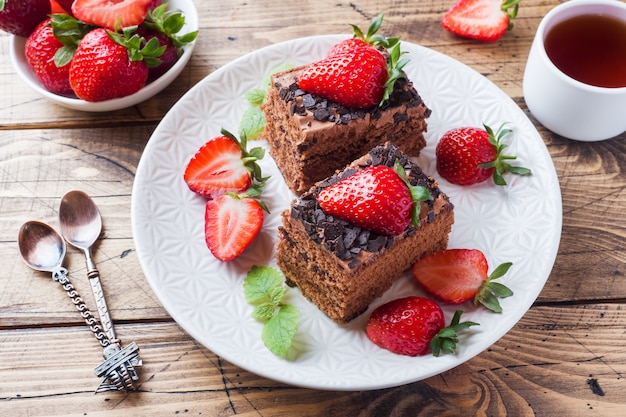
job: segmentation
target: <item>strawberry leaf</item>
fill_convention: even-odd
[[[440,356],[441,352],[448,353],[456,353],[456,345],[458,341],[458,332],[470,328],[468,327],[479,325],[479,323],[469,321],[465,322],[460,322],[460,319],[463,312],[462,310],[457,310],[454,315],[449,326],[442,329],[433,337],[429,343],[429,347],[434,357]]]
[[[474,299],[474,304],[476,305],[481,304],[488,309],[496,313],[502,313],[502,308],[497,298],[505,298],[513,295],[513,291],[501,283],[493,282],[497,279],[506,274],[512,265],[512,262],[506,262],[498,266],[482,284]]]
[[[409,190],[413,203],[411,215],[412,225],[419,226],[420,222],[420,217],[419,217],[421,206],[420,202],[432,200],[432,197],[429,190],[425,187],[412,185],[409,180],[404,167],[396,160],[393,167],[394,170],[407,186]]]
[[[531,170],[527,168],[518,166],[513,166],[506,161],[510,160],[514,160],[518,158],[515,156],[503,154],[503,151],[508,145],[502,142],[502,139],[506,136],[513,132],[512,130],[504,127],[507,123],[503,123],[495,133],[492,128],[486,125],[482,125],[489,135],[489,142],[496,148],[496,155],[493,161],[478,165],[482,168],[495,168],[493,174],[493,180],[496,185],[506,185],[506,182],[502,174],[509,172],[513,174],[525,176],[531,174]]]
[[[152,10],[149,11],[143,24],[145,27],[162,33],[169,37],[175,47],[179,49],[192,42],[197,38],[198,31],[189,32],[183,35],[178,35],[184,26],[185,22],[185,18],[180,10],[176,10],[166,11],[167,3],[165,3]]]

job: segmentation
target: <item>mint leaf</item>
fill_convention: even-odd
[[[271,318],[274,314],[276,309],[274,304],[270,303],[263,303],[256,306],[252,314],[253,318],[260,320],[266,320]]]
[[[275,315],[268,320],[264,325],[262,333],[262,340],[267,348],[276,355],[282,357],[286,357],[294,336],[297,330],[297,325],[299,318],[299,312],[296,307],[289,305],[282,305]]]
[[[247,100],[254,106],[260,106],[265,101],[266,95],[266,89],[256,88],[255,89],[249,90],[245,95],[246,100]]]
[[[282,285],[284,278],[280,272],[273,268],[266,266],[253,266],[248,273],[243,285],[244,287],[244,295],[248,303],[253,304],[259,304],[265,302],[271,302],[270,293],[275,287]]]
[[[282,64],[277,66],[270,70],[265,76],[262,83],[263,87],[263,88],[267,89],[270,87],[271,77],[275,74],[293,68],[293,64],[288,63],[284,63]]]
[[[254,88],[248,91],[245,95],[246,99],[250,104],[242,116],[238,133],[240,137],[245,137],[252,140],[258,139],[265,128],[266,122],[264,113],[260,107],[266,100],[267,91],[270,89],[271,76],[276,73],[292,68],[293,64],[284,63],[274,68],[267,73],[263,79],[261,88]]]
[[[244,293],[247,302],[255,307],[251,317],[264,322],[261,338],[266,347],[277,356],[286,357],[296,331],[300,315],[296,307],[282,302],[286,289],[284,285],[285,278],[279,270],[266,266],[253,266],[248,273],[243,283]]]
[[[253,140],[258,138],[265,128],[266,122],[264,112],[257,106],[249,106],[243,114],[239,129],[239,136]]]

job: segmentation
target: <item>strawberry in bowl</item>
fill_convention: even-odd
[[[135,105],[157,94],[177,77],[191,57],[198,26],[197,13],[192,0],[172,0],[166,3],[159,0],[123,0],[111,8],[106,0],[74,0],[69,11],[67,1],[57,2],[53,9],[60,12],[53,15],[50,23],[52,30],[44,31],[48,37],[53,32],[58,42],[37,38],[38,34],[34,32],[27,38],[14,36],[11,46],[11,59],[18,74],[29,86],[49,100],[66,107],[78,110],[97,112],[117,110]],[[31,46],[54,43],[59,52],[54,55],[55,66],[67,68],[56,71],[50,64],[44,68],[35,64],[40,51]],[[170,48],[155,33],[162,27],[176,27],[179,31],[162,34],[163,38],[174,38],[175,59],[168,58],[166,63],[159,58]],[[72,91],[61,91],[50,89],[49,85],[66,85],[68,82]],[[107,56],[105,62],[96,63],[93,58],[103,51]],[[157,76],[151,77],[152,68],[159,68],[163,62],[163,70]],[[149,35],[139,30],[144,26],[155,27]],[[132,72],[121,71],[122,63],[132,68]],[[69,78],[50,80],[54,76]],[[48,48],[46,56],[52,52]]]

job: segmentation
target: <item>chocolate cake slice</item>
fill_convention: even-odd
[[[266,120],[266,127],[263,134],[270,146],[270,152],[290,189],[299,196],[315,183],[333,174],[335,170],[345,166],[377,145],[390,141],[410,156],[417,156],[426,143],[423,134],[427,128],[426,120],[431,113],[411,83],[405,78],[398,79],[389,100],[384,105],[362,110],[351,109],[299,89],[296,81],[304,66],[275,74],[272,78],[272,85],[268,93],[267,102],[262,106]]]
[[[304,296],[317,305],[326,315],[339,324],[346,323],[366,310],[370,303],[385,292],[400,275],[426,254],[445,249],[454,219],[453,205],[433,178],[427,176],[410,158],[391,142],[374,148],[370,152],[328,178],[316,184],[308,191],[292,202],[290,209],[283,212],[277,248],[277,262],[290,284],[298,286]],[[396,159],[405,169],[411,184],[423,186],[429,190],[432,199],[421,203],[419,227],[410,223],[400,235],[390,236],[379,235],[327,214],[319,207],[317,196],[323,188],[371,165],[386,165],[392,167]]]

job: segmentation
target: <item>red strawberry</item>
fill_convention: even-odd
[[[445,133],[436,146],[436,164],[438,173],[449,182],[461,185],[470,185],[482,182],[491,177],[498,186],[507,184],[502,175],[507,172],[522,175],[529,175],[532,171],[523,167],[512,166],[506,161],[516,159],[516,156],[503,155],[502,151],[507,145],[501,142],[502,138],[512,131],[508,129],[503,129],[504,124],[494,133],[492,129],[485,125],[483,129],[471,127],[454,128]]]
[[[52,26],[52,19],[47,19],[41,23],[31,34],[27,39],[25,45],[25,54],[27,62],[44,88],[56,94],[67,95],[73,95],[73,91],[69,82],[69,70],[70,66],[68,62],[59,66],[55,61],[55,56],[60,49],[64,47],[63,43],[55,37]]]
[[[61,14],[72,15],[71,11],[71,7],[74,0],[50,0],[51,9],[51,13],[54,14]]]
[[[444,15],[442,21],[443,27],[448,31],[462,37],[488,42],[497,40],[513,27],[512,19],[516,17],[519,6],[519,0],[458,0]]]
[[[497,313],[503,312],[497,297],[503,298],[513,295],[512,291],[504,285],[493,281],[504,275],[512,265],[510,262],[502,264],[488,276],[488,263],[483,253],[479,250],[467,249],[450,249],[434,253],[426,256],[414,264],[412,272],[417,282],[423,286],[426,291],[442,301],[452,304],[460,304],[469,300],[473,300],[475,305],[480,304]]]
[[[143,39],[136,35],[132,35],[129,29],[122,34],[109,32],[103,28],[97,28],[85,35],[78,46],[71,64],[69,78],[71,87],[79,98],[88,101],[97,102],[127,96],[136,92],[143,87],[148,77],[148,66],[159,62],[157,58],[163,51],[155,40],[140,48]]]
[[[178,35],[185,22],[185,18],[180,10],[170,11],[166,11],[167,3],[154,9],[149,11],[144,22],[139,28],[138,33],[147,40],[156,37],[160,45],[166,47],[165,52],[159,57],[161,62],[157,67],[150,68],[149,75],[149,81],[153,80],[159,77],[169,70],[178,60],[182,52],[182,48],[186,45],[194,41],[199,31],[190,32],[183,35]]]
[[[302,90],[312,93],[345,106],[355,108],[370,108],[378,105],[389,97],[396,79],[403,76],[401,69],[408,61],[401,59],[399,38],[388,39],[376,33],[382,23],[383,15],[381,14],[371,24],[365,36],[358,27],[353,25],[355,37],[341,42],[333,47],[327,57],[306,67],[299,76],[298,85]],[[375,46],[380,46],[384,48],[392,48],[389,57],[389,62]]]
[[[47,19],[51,9],[49,0],[0,0],[0,30],[19,36],[28,37],[35,28],[43,21]]]
[[[456,312],[449,327],[445,327],[444,315],[440,306],[435,302],[426,298],[414,296],[397,299],[380,306],[371,314],[366,326],[366,333],[369,339],[378,346],[394,353],[410,356],[426,355],[430,349],[434,356],[439,356],[440,352],[453,353],[456,349],[457,337],[456,332],[479,324],[472,322],[460,322],[461,311]]]
[[[248,189],[254,179],[262,183],[267,179],[262,177],[260,168],[256,161],[263,158],[264,153],[263,149],[258,147],[247,151],[245,137],[240,141],[228,131],[222,129],[222,135],[210,140],[201,147],[189,162],[184,173],[184,179],[190,189],[198,194],[208,198],[215,198],[228,191],[239,193]]]
[[[415,186],[409,187],[404,170],[397,162],[393,169],[386,166],[372,166],[359,171],[323,189],[318,196],[318,203],[323,210],[336,217],[377,233],[387,235],[396,235],[402,232],[413,220],[414,224],[419,224],[419,201],[424,201],[431,198],[427,188]]]
[[[207,246],[215,257],[222,261],[230,261],[239,256],[255,239],[262,227],[264,216],[264,210],[262,204],[257,200],[246,195],[239,195],[229,192],[207,202],[205,212],[205,238]]]
[[[72,5],[71,10],[75,17],[87,23],[106,28],[112,31],[128,27],[140,25],[144,21],[149,8],[154,0],[75,0]]]
[[[310,65],[301,73],[297,85],[305,91],[310,92],[348,107],[357,108],[369,108],[379,104],[384,94],[384,86],[388,78],[387,64],[384,56],[378,50],[368,47],[354,50],[350,52],[339,53]]]

